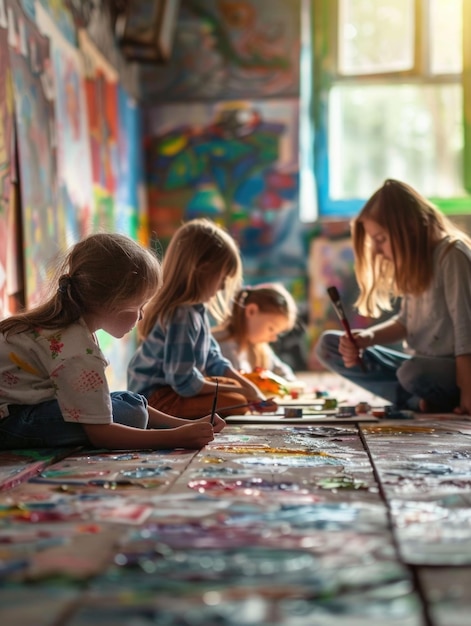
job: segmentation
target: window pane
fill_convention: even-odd
[[[345,75],[391,72],[411,69],[414,64],[414,0],[339,0],[338,57],[338,65],[339,73]]]
[[[430,0],[430,21],[429,25],[430,29],[429,35],[430,45],[430,61],[431,65],[430,70],[432,74],[458,73],[462,73],[462,0]]]
[[[439,197],[459,197],[464,195],[462,184],[463,125],[462,118],[462,90],[459,84],[442,85],[356,86],[337,86],[330,91],[329,108],[329,175],[330,197],[335,200],[357,198],[367,198],[387,178],[401,179],[415,187],[424,195]]]

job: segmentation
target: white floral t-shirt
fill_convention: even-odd
[[[65,421],[99,424],[108,424],[112,422],[112,410],[110,394],[105,372],[108,363],[95,338],[82,319],[66,328],[54,330],[37,329],[17,334],[9,334],[7,339],[0,333],[0,419],[9,415],[8,404],[34,405],[56,398]]]

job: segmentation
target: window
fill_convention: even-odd
[[[466,0],[314,0],[313,23],[314,67],[313,115],[315,134],[315,171],[318,188],[319,213],[321,217],[345,217],[354,215],[370,195],[388,178],[403,179],[449,212],[471,212],[471,202],[466,193],[467,182],[463,165],[466,153],[463,101],[466,97],[463,88],[463,13]]]

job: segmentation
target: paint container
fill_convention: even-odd
[[[357,415],[364,414],[368,413],[370,411],[371,407],[368,402],[360,402],[355,406],[355,411]]]
[[[287,418],[302,418],[303,416],[303,410],[302,408],[292,407],[285,407],[284,410],[284,417]]]
[[[338,408],[338,413],[334,416],[337,418],[348,418],[353,417],[356,415],[356,411],[355,406],[342,406]]]
[[[337,399],[333,398],[328,398],[324,400],[322,409],[323,408],[325,410],[329,410],[336,409],[338,405]]]

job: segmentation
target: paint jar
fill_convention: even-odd
[[[338,408],[338,411],[335,417],[340,418],[345,418],[354,417],[356,414],[356,410],[355,406],[342,406]]]
[[[284,417],[287,418],[302,418],[303,416],[303,410],[302,408],[292,407],[285,407],[284,410]]]
[[[325,410],[329,410],[336,409],[338,405],[337,399],[333,398],[328,398],[324,400],[322,409],[323,408]]]
[[[364,414],[368,413],[371,409],[371,407],[368,402],[360,402],[355,406],[355,411],[357,415]]]

